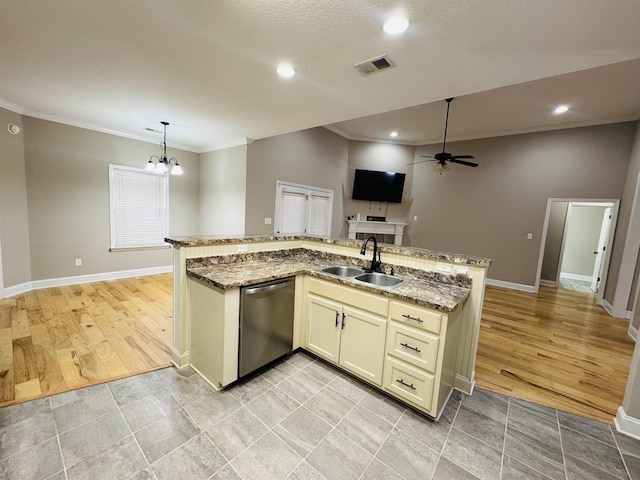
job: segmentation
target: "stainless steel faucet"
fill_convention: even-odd
[[[368,236],[364,241],[360,252],[361,256],[366,254],[366,248],[369,240],[373,240],[373,255],[370,266],[369,270],[372,272],[378,272],[381,266],[380,253],[378,250],[377,243],[375,236]]]

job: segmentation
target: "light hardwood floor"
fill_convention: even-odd
[[[172,336],[172,274],[152,276],[39,290],[0,301],[0,406],[148,371],[169,365]],[[493,287],[486,288],[476,367],[476,382],[480,387],[610,423],[623,397],[634,343],[627,335],[628,321],[610,317],[595,301],[595,294],[543,287],[537,295]]]
[[[172,274],[159,275],[42,289],[0,300],[0,406],[78,388],[164,367],[169,365],[173,333],[173,278]]]
[[[604,309],[595,303],[595,294],[541,286],[538,295],[494,287],[487,287],[485,294],[476,367],[476,385],[490,390],[602,421],[610,424],[622,402],[634,345],[628,334],[629,321],[610,317]]]

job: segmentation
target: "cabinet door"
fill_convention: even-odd
[[[383,365],[386,333],[386,319],[344,306],[343,310],[345,317],[340,347],[339,365],[362,378],[380,386],[382,382]]]
[[[308,320],[306,345],[309,350],[319,355],[328,360],[338,363],[342,316],[342,309],[341,305],[313,295],[309,293],[308,298]]]

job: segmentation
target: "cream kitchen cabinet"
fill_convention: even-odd
[[[383,388],[388,392],[424,411],[433,417],[438,418],[452,391],[455,374],[456,353],[458,340],[460,308],[448,313],[423,308],[403,302],[392,300],[390,303],[388,332],[386,344],[386,356],[384,364]]]
[[[365,380],[378,386],[382,386],[382,379],[387,322],[388,300],[382,297],[359,291],[313,278],[310,278],[307,299],[307,315],[305,348]]]

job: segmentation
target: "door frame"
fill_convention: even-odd
[[[606,247],[602,265],[602,273],[600,287],[596,296],[596,303],[602,306],[608,274],[610,260],[619,210],[620,199],[593,199],[571,198],[548,198],[540,245],[538,264],[535,284],[534,287],[534,294],[539,291],[542,267],[552,203],[555,202],[567,202],[570,208],[572,204],[583,206],[612,206],[612,215]],[[566,231],[566,227],[563,233],[563,237],[559,262],[561,262],[564,250],[564,246]],[[558,267],[557,279],[560,273]]]

